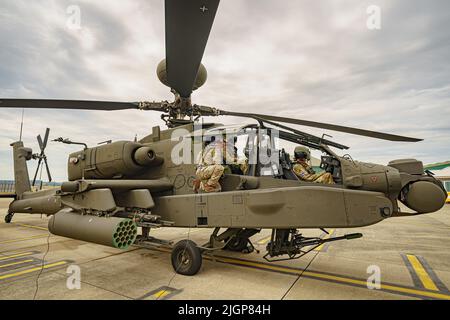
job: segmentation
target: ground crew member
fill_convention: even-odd
[[[299,146],[295,148],[294,153],[295,163],[293,167],[293,171],[299,179],[304,181],[311,182],[329,184],[333,184],[335,183],[331,174],[332,173],[324,172],[320,173],[316,173],[313,169],[308,163],[311,159],[310,151],[307,147]]]
[[[194,183],[194,191],[207,192],[205,193],[216,192],[221,192],[221,186],[219,181],[223,174],[225,169],[224,165],[224,155],[226,151],[226,142],[222,141],[213,141],[206,146],[199,156],[196,173],[197,179],[197,183]]]

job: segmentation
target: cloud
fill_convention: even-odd
[[[385,163],[396,158],[418,157],[426,163],[450,159],[449,135],[450,131],[450,66],[447,61],[450,54],[450,2],[443,0],[429,2],[404,0],[394,1],[317,1],[227,0],[221,2],[204,59],[209,75],[208,83],[193,96],[196,103],[237,111],[250,111],[339,124],[424,138],[424,142],[413,144],[382,141],[303,127],[297,128],[318,135],[329,133],[338,142],[351,146],[350,153],[356,159]],[[164,56],[164,2],[159,0],[110,1],[24,0],[4,0],[0,4],[0,96],[7,98],[44,98],[89,99],[128,101],[172,99],[168,89],[159,83],[155,74],[157,64]],[[111,112],[44,110],[26,110],[24,141],[37,151],[36,136],[50,126],[52,139],[61,136],[95,145],[100,141],[133,139],[134,135],[144,136],[156,125],[163,125],[159,114],[130,111]],[[0,114],[0,178],[12,178],[11,151],[7,145],[18,138],[21,110],[1,109]],[[49,161],[56,180],[66,180],[66,163],[68,153],[75,151],[74,147],[51,143],[48,148]],[[367,30],[367,7],[373,4],[381,6],[382,30]],[[71,30],[66,27],[68,5],[78,4],[81,9],[81,30]],[[242,118],[220,117],[212,120],[224,123],[242,123]]]

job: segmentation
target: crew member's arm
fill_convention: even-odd
[[[313,174],[308,172],[305,167],[298,163],[294,165],[293,170],[296,175],[302,180],[312,182],[314,181],[322,175],[322,173],[316,174],[315,173]]]

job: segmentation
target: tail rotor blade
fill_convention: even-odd
[[[47,161],[47,158],[44,158],[44,161],[47,173],[49,183],[50,181],[51,183],[52,179],[49,168]]]
[[[38,135],[37,138],[38,142],[41,152],[43,152],[45,148],[43,142],[41,135]]]
[[[33,180],[32,186],[35,186],[36,181],[37,177],[41,164],[42,158],[39,158],[38,164],[36,170]]]
[[[49,136],[50,129],[48,128],[47,127],[43,142],[43,147],[44,151],[47,145]]]

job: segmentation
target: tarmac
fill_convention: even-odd
[[[269,263],[263,259],[266,245],[270,238],[270,230],[263,230],[251,238],[254,245],[261,252],[243,253],[219,251],[212,256],[204,256],[201,272],[191,277],[175,274],[170,261],[170,249],[162,247],[151,249],[132,247],[125,251],[51,235],[47,229],[48,217],[38,215],[16,215],[11,224],[3,223],[10,199],[0,199],[0,299],[41,300],[68,299],[94,300],[115,299],[167,300],[172,299],[297,299],[450,299],[450,203],[437,213],[410,217],[391,218],[372,226],[355,229],[329,229],[327,234],[319,230],[301,230],[305,236],[332,237],[360,231],[364,238],[329,243],[317,248],[301,259]],[[160,228],[151,232],[154,237],[175,242],[188,238],[200,244],[208,241],[211,229]],[[73,286],[74,275],[78,275],[79,270],[80,289]],[[378,274],[380,282],[373,282]]]

